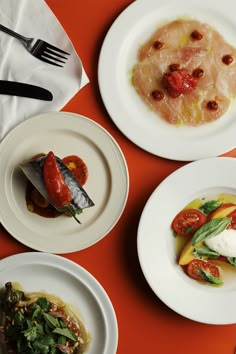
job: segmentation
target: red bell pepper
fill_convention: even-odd
[[[43,175],[46,188],[50,199],[56,208],[63,208],[69,205],[72,199],[71,193],[60,170],[54,154],[51,150],[45,158],[43,169]]]

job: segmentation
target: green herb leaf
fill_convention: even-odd
[[[27,341],[32,342],[36,340],[39,336],[43,335],[43,331],[42,326],[34,322],[27,321],[28,325],[28,329],[27,329],[22,332],[27,340]]]
[[[50,328],[55,328],[60,327],[60,325],[58,319],[46,313],[43,313],[43,316],[47,324]]]
[[[193,255],[200,258],[203,257],[205,257],[213,259],[217,258],[221,255],[219,253],[213,250],[212,250],[208,247],[204,245],[205,246],[196,247],[193,252]]]
[[[78,339],[78,337],[72,332],[67,328],[55,328],[57,329],[53,330],[53,333],[61,335],[66,337],[73,341],[77,341]]]
[[[49,309],[51,304],[50,301],[48,301],[45,297],[41,297],[39,298],[38,298],[36,303],[38,304],[36,305],[39,305],[43,311],[47,312]]]
[[[236,257],[228,257],[227,259],[231,265],[234,265],[232,266],[236,267]]]
[[[67,341],[66,337],[64,335],[60,335],[58,338],[57,343],[62,345],[66,345],[66,341]]]
[[[209,214],[219,207],[222,203],[222,202],[214,200],[210,200],[212,201],[209,201],[203,204],[199,209],[200,210],[205,214],[207,215]]]
[[[218,285],[222,284],[222,282],[220,278],[216,277],[215,277],[208,272],[200,268],[198,268],[200,274],[203,280],[204,280],[210,283]]]
[[[207,222],[198,229],[195,233],[192,239],[192,245],[194,246],[198,243],[205,240],[217,235],[226,229],[226,228],[231,221],[231,218],[225,217],[223,218],[216,218],[211,220]]]
[[[32,314],[31,319],[33,320],[39,318],[42,313],[42,310],[40,306],[35,303],[36,304],[33,304],[30,308],[30,309],[32,312]]]

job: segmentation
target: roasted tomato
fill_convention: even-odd
[[[172,223],[172,229],[178,234],[182,236],[191,236],[205,223],[207,219],[206,215],[201,212],[200,210],[194,209],[185,209],[181,211],[175,216],[175,217]]]
[[[221,277],[220,276],[219,268],[214,264],[210,262],[201,260],[199,259],[193,259],[188,265],[187,270],[187,274],[192,278],[196,280],[203,280],[203,279],[200,273],[199,268],[209,273],[213,276],[217,278]]]
[[[88,169],[85,163],[82,159],[75,155],[70,155],[72,156],[68,156],[62,159],[62,161],[70,170],[81,185],[83,185],[86,183],[88,176]]]

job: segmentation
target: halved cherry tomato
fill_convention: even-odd
[[[201,260],[199,259],[193,259],[188,265],[187,270],[187,274],[192,278],[196,280],[203,280],[203,279],[200,273],[199,268],[209,273],[213,276],[219,278],[220,276],[219,268],[214,264],[210,262]]]
[[[191,236],[205,223],[207,219],[206,215],[201,212],[200,210],[194,209],[185,209],[181,211],[175,216],[175,217],[172,223],[172,229],[178,234],[182,236]]]
[[[75,155],[71,155],[63,158],[62,161],[70,170],[81,185],[83,185],[86,183],[88,176],[88,169],[84,161],[79,157]]]

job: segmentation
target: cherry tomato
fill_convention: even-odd
[[[193,259],[188,265],[187,270],[187,274],[192,278],[196,280],[203,280],[201,275],[199,269],[200,268],[205,271],[209,273],[213,276],[219,278],[220,274],[219,269],[216,265],[210,262],[201,260],[199,259]]]
[[[206,215],[201,212],[200,210],[194,209],[185,209],[181,211],[175,216],[175,217],[172,223],[172,229],[178,234],[182,236],[191,236],[205,223],[207,219]]]
[[[88,169],[85,163],[82,159],[75,155],[70,155],[72,156],[68,156],[62,159],[62,161],[70,170],[81,185],[83,185],[86,183],[88,176]]]

